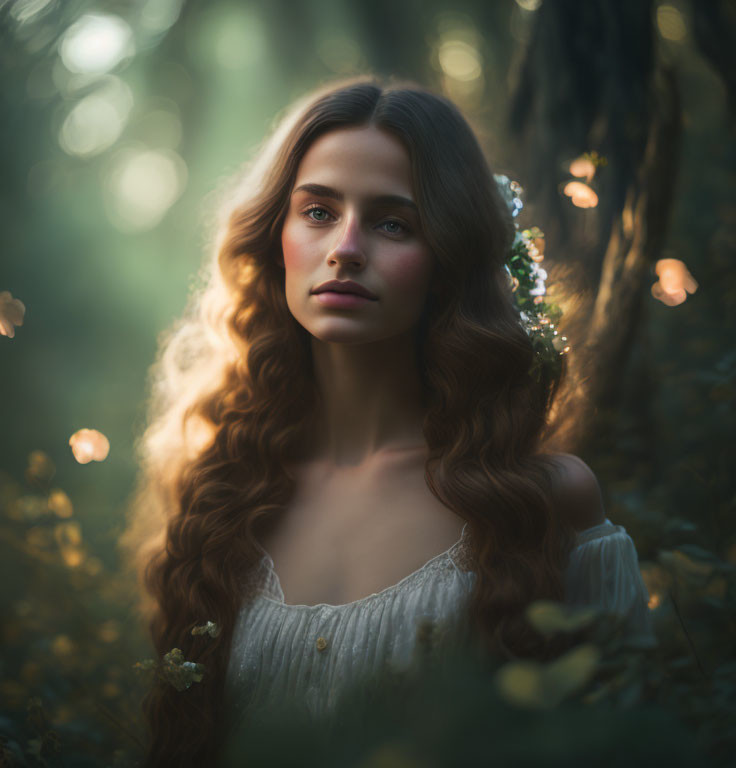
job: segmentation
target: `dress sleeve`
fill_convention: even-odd
[[[634,647],[650,648],[658,645],[648,606],[649,594],[640,572],[637,552],[633,542],[623,526],[613,524],[606,518],[604,523],[579,532],[577,544],[571,553],[566,575],[566,602],[573,606],[594,605],[625,617],[624,630],[624,644]]]

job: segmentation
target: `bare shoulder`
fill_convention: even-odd
[[[578,532],[605,522],[605,514],[600,486],[595,474],[583,460],[573,454],[559,453],[552,456],[556,469],[553,484],[553,502],[556,509],[569,520]]]

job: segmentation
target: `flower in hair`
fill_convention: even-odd
[[[519,183],[511,180],[506,175],[494,175],[496,182],[514,220],[515,236],[504,268],[509,276],[513,297],[519,311],[520,323],[530,337],[536,354],[533,369],[538,375],[540,366],[547,366],[554,372],[558,372],[561,365],[561,356],[569,352],[570,347],[565,336],[560,334],[556,327],[562,315],[560,307],[549,299],[546,286],[547,272],[540,264],[544,260],[545,242],[543,231],[536,226],[520,230],[516,219],[523,207],[522,199],[523,189]]]

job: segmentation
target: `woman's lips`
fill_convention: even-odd
[[[327,307],[338,308],[353,308],[374,301],[374,300],[352,293],[341,293],[333,291],[324,291],[319,293],[313,294],[317,301],[321,304]]]

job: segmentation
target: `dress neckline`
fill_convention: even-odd
[[[418,568],[394,584],[356,600],[341,604],[320,603],[311,605],[301,604],[290,604],[285,602],[283,590],[271,556],[261,547],[264,553],[263,560],[270,572],[281,599],[274,598],[262,592],[257,597],[287,609],[313,610],[322,609],[347,609],[390,594],[396,591],[408,582],[416,578],[427,570],[433,564],[443,559],[448,559],[456,569],[460,570],[453,556],[465,543],[467,522],[463,526],[460,538],[446,550],[433,557]]]
[[[359,599],[347,603],[339,604],[320,603],[311,605],[303,604],[290,604],[285,602],[283,590],[271,556],[261,547],[263,554],[262,561],[270,572],[272,580],[280,597],[274,598],[262,591],[257,594],[258,598],[283,608],[306,611],[324,609],[336,610],[347,609],[387,596],[398,590],[407,583],[417,578],[435,563],[444,559],[448,560],[460,574],[462,572],[454,558],[465,543],[467,526],[467,521],[463,526],[460,537],[451,547],[435,556],[396,583],[376,592]],[[603,523],[577,532],[575,545],[579,546],[598,538],[603,538],[613,533],[625,531],[622,526],[614,524],[606,517]]]

